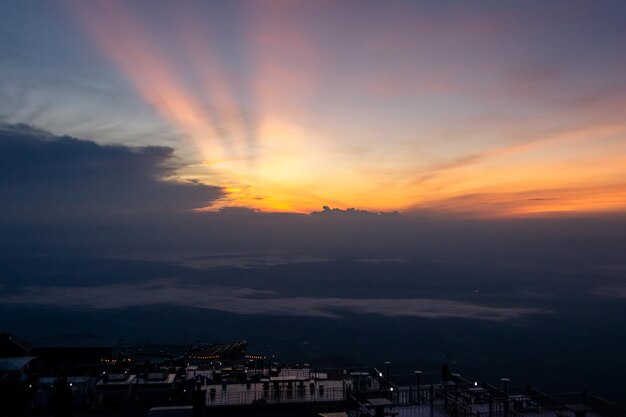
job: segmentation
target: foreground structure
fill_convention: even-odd
[[[390,375],[388,362],[383,370],[375,368],[315,368],[305,364],[281,364],[262,355],[248,354],[246,341],[218,344],[165,345],[104,343],[89,337],[48,339],[22,351],[11,349],[23,356],[0,358],[0,406],[4,415],[19,416],[29,415],[175,417],[226,416],[276,416],[381,417],[385,416],[418,417],[626,417],[625,410],[586,392],[547,394],[530,386],[518,387],[505,377],[495,383],[473,381],[449,370],[446,365],[437,373],[415,372],[409,375]]]

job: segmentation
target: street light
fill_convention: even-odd
[[[387,385],[389,388],[390,384],[390,366],[391,362],[387,361],[385,361],[386,369],[386,373]]]
[[[458,401],[458,383],[459,377],[462,375],[459,373],[453,373],[450,375],[454,378],[455,390],[455,400]]]
[[[420,370],[415,370],[414,373],[416,376],[416,395],[417,403],[420,404],[421,402],[419,390],[420,384],[420,377],[422,373],[422,371]]]
[[[511,381],[510,378],[502,377],[504,378],[500,378],[500,381],[502,381],[504,385],[504,417],[508,417],[508,383]]]

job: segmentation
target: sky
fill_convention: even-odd
[[[460,218],[566,217],[623,213],[626,206],[626,54],[626,5],[621,1],[454,2],[450,1],[213,1],[120,1],[87,2],[70,0],[14,1],[0,1],[0,118],[5,136],[18,130],[45,141],[47,163],[66,167],[73,184],[89,182],[80,169],[71,174],[67,158],[80,165],[89,158],[125,158],[123,168],[157,178],[157,185],[135,178],[157,195],[159,187],[175,190],[153,205],[213,211],[236,206],[267,212],[306,213],[320,210],[322,206]],[[12,172],[28,171],[28,161],[13,157]],[[73,154],[73,145],[91,145],[93,155]],[[103,166],[92,178],[112,172]],[[106,192],[119,193],[117,185]],[[120,200],[108,199],[117,208]]]
[[[284,354],[293,362],[370,366],[392,358],[396,369],[439,369],[443,361],[466,374],[497,380],[505,373],[521,385],[540,381],[557,390],[586,388],[623,402],[626,301],[626,3],[621,0],[332,1],[0,0],[0,329],[30,339],[65,333],[94,333],[102,337],[172,341],[248,339],[256,352]]]

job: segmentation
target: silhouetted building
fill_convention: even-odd
[[[104,372],[102,376],[95,386],[94,399],[95,404],[103,408],[111,408],[126,403],[132,399],[133,392],[132,388],[134,383],[136,385],[136,375],[127,372],[117,373],[108,373]]]
[[[92,336],[45,338],[30,351],[41,358],[25,357],[0,358],[0,411],[10,410],[10,416],[21,416],[30,410],[37,414],[79,412],[83,415],[96,414],[145,416],[152,407],[150,415],[199,417],[204,416],[317,416],[380,417],[393,415],[447,417],[621,417],[626,415],[623,409],[585,392],[572,392],[564,394],[547,394],[527,385],[516,386],[506,377],[494,385],[467,379],[444,365],[440,372],[424,373],[417,371],[407,375],[392,375],[375,368],[314,368],[308,365],[285,366],[273,361],[266,364],[262,355],[246,355],[247,342],[243,341],[221,344],[165,345],[146,344],[120,346],[117,342],[101,340]],[[40,361],[45,365],[36,367],[39,373],[32,373],[33,365]]]
[[[28,374],[30,365],[35,358],[29,357],[18,357],[14,358],[0,358],[0,415],[15,416],[20,416],[24,415],[31,405],[34,397],[34,391],[31,377]]]
[[[31,354],[39,359],[38,364],[42,373],[55,374],[75,375],[80,372],[85,373],[97,371],[103,366],[114,365],[121,359],[117,341],[100,339],[92,335],[66,335],[46,338],[36,343],[31,350]]]

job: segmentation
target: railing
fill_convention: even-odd
[[[351,400],[352,406],[349,414],[352,417],[373,417],[375,416],[374,412],[365,405],[362,401],[362,399],[350,393],[349,398]]]
[[[437,385],[441,384],[441,373],[423,373],[419,375],[419,377],[415,374],[407,374],[391,375],[389,379],[398,386],[413,386],[417,385],[419,378],[419,384],[428,386],[433,385]]]
[[[206,406],[224,406],[254,404],[268,404],[287,403],[310,402],[339,401],[344,401],[346,398],[343,388],[329,388],[322,391],[316,390],[313,392],[307,389],[304,390],[300,389],[287,389],[275,391],[271,390],[222,391],[213,395],[210,391],[206,391]]]
[[[622,417],[626,416],[626,410],[618,405],[607,401],[585,392],[577,392],[550,394],[546,394],[535,389],[530,389],[529,397],[546,409],[554,411],[562,410],[566,409],[568,405],[579,404],[591,408],[595,414],[605,417]]]
[[[435,393],[435,404],[437,404],[437,407],[446,413],[451,416],[460,417],[468,417],[477,415],[473,412],[472,408],[467,405],[457,396],[447,392],[444,390],[436,390]]]
[[[502,389],[488,384],[482,386],[485,390],[481,397],[477,397],[466,389],[475,385],[465,381],[458,381],[457,385],[443,385],[439,384],[428,386],[422,385],[420,380],[420,386],[398,386],[396,382],[402,383],[402,379],[391,377],[392,382],[380,377],[380,382],[383,389],[360,394],[355,400],[359,405],[354,416],[366,415],[366,408],[361,404],[369,397],[373,396],[389,398],[392,403],[392,407],[429,406],[453,417],[521,417],[530,414],[549,413],[568,409],[568,405],[579,404],[589,407],[594,413],[603,417],[626,417],[626,411],[617,405],[583,392],[552,394],[546,394],[530,387],[507,388],[507,397]],[[514,400],[510,395],[518,395],[522,397]],[[414,408],[416,416],[422,412],[418,409]],[[403,416],[410,410],[406,409]]]
[[[385,391],[394,405],[402,406],[409,405],[430,404],[430,400],[434,388],[421,385],[419,388],[414,386],[395,387],[392,391]]]
[[[626,409],[611,402],[602,399],[593,395],[589,394],[585,394],[586,403],[584,404],[594,409],[594,411],[604,417],[622,417],[626,416]]]
[[[626,417],[626,410],[617,405],[583,392],[578,392],[555,394],[546,394],[528,386],[520,387],[508,387],[505,394],[504,388],[488,384],[480,384],[484,390],[482,394],[472,393],[467,389],[478,385],[462,378],[451,379],[454,384],[442,382],[440,373],[419,374],[419,386],[417,386],[418,376],[414,374],[392,375],[388,380],[374,367],[374,377],[382,388],[381,395],[386,395],[392,401],[393,407],[402,407],[420,405],[431,406],[451,416],[460,417],[522,417],[530,413],[534,414],[549,413],[567,410],[570,405],[578,404],[589,407],[595,414],[604,417]],[[521,397],[513,399],[513,395]],[[417,407],[415,412],[419,414]]]
[[[343,387],[327,387],[323,390],[298,387],[260,390],[255,389],[211,392],[206,388],[206,406],[220,406],[254,404],[266,404],[352,400],[356,415],[371,415],[371,409],[365,406],[368,398],[388,397],[393,407],[428,406],[455,417],[521,417],[530,412],[535,414],[565,410],[572,404],[578,404],[586,406],[602,417],[625,417],[626,412],[623,408],[589,394],[579,392],[555,394],[549,395],[530,387],[515,388],[510,386],[507,390],[508,398],[502,388],[482,383],[483,393],[478,395],[467,390],[476,384],[461,378],[452,379],[453,383],[443,384],[439,373],[419,374],[419,386],[417,386],[418,377],[414,374],[402,375],[394,375],[387,379],[383,373],[375,368],[360,368],[338,369],[317,369],[317,373],[325,373],[338,379],[341,374],[347,382]],[[351,372],[367,372],[371,382],[365,389],[359,387],[350,376]],[[522,395],[528,399],[512,400],[510,395]]]
[[[509,402],[507,406],[503,395],[499,395],[498,390],[487,391],[483,400],[478,400],[464,389],[474,384],[460,383],[456,386],[435,385],[427,386],[421,384],[419,388],[414,386],[396,388],[392,391],[387,391],[394,407],[421,406],[429,406],[450,416],[461,417],[523,417],[522,413],[513,408],[513,403]],[[414,412],[419,415],[419,409]],[[538,407],[532,411],[539,411]]]

